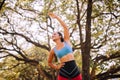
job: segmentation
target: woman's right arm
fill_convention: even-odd
[[[52,49],[49,54],[48,61],[48,65],[54,69],[57,69],[57,65],[54,65],[52,62],[52,61],[54,57],[54,53],[53,49]]]
[[[54,50],[52,49],[49,54],[48,61],[48,65],[52,68],[57,70],[61,68],[64,64],[63,63],[58,65],[53,64],[52,61],[54,57]]]

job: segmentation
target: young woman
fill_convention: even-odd
[[[79,70],[77,66],[74,58],[73,51],[71,46],[70,39],[69,31],[66,25],[59,17],[54,14],[50,12],[51,13],[48,13],[49,16],[53,18],[57,19],[62,26],[64,30],[64,38],[60,32],[54,32],[52,36],[53,41],[57,44],[56,45],[50,52],[50,54],[48,58],[48,65],[54,69],[59,70],[59,73],[57,79],[60,80],[82,80],[82,78]],[[52,61],[55,55],[57,56],[60,61],[60,64],[58,65],[53,64]]]

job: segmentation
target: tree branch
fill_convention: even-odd
[[[98,17],[102,15],[113,15],[117,20],[118,16],[117,17],[114,13],[110,12],[111,13],[101,13],[91,17],[93,18],[91,19]]]
[[[101,56],[95,58],[94,60],[97,62],[102,63],[105,61],[111,60],[112,59],[119,58],[120,56],[120,51],[116,51],[115,53],[108,56],[101,55]],[[101,62],[99,62],[99,61],[100,61]]]
[[[50,49],[50,48],[46,46],[33,41],[28,37],[20,33],[14,32],[10,32],[4,29],[3,30],[0,26],[0,30],[2,30],[0,33],[4,35],[10,34],[11,35],[16,35],[21,37],[25,39],[26,41],[31,43],[38,47],[40,47],[49,51]]]
[[[2,0],[4,1],[0,2],[0,9],[1,11],[2,7],[6,0]]]
[[[105,72],[101,73],[97,75],[96,74],[96,78],[100,80],[104,80],[112,78],[116,78],[116,76],[120,76],[120,74],[116,75],[113,73],[116,73],[120,71],[120,66],[115,67],[111,68]]]

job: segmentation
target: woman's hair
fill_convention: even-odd
[[[59,36],[61,36],[61,42],[64,42],[64,39],[62,33],[58,32]]]

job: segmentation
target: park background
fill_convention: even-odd
[[[52,12],[59,16],[67,25],[69,29],[70,34],[70,38],[74,52],[75,59],[80,70],[83,75],[83,80],[120,80],[120,0],[0,0],[0,80],[56,80],[57,72],[49,67],[47,63],[47,59],[49,54],[50,49],[52,49],[55,45],[51,39],[51,36],[54,31],[58,31],[63,32],[60,24],[55,19],[51,19],[48,15],[48,12]],[[57,58],[55,58],[53,62],[57,64]]]

